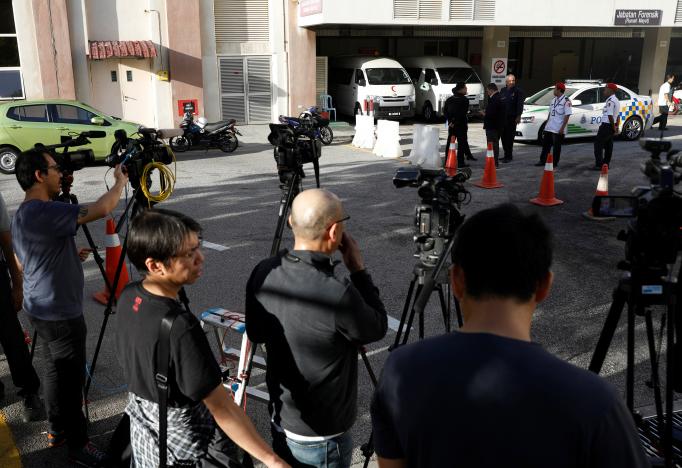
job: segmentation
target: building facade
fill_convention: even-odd
[[[329,58],[341,55],[378,55],[392,57],[423,55],[456,56],[470,63],[484,82],[491,81],[494,65],[502,59],[506,72],[513,72],[528,94],[560,80],[573,78],[613,80],[654,98],[666,72],[682,73],[682,0],[574,0],[568,3],[543,0],[307,0],[0,0],[0,21],[0,99],[65,98],[81,100],[109,114],[156,127],[177,126],[185,102],[193,101],[196,113],[212,120],[234,118],[243,123],[265,123],[275,120],[279,114],[298,114],[303,106],[314,105],[327,90]]]

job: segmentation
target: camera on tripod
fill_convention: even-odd
[[[110,154],[105,161],[108,166],[112,167],[121,164],[125,167],[132,187],[136,189],[140,187],[140,180],[146,167],[155,163],[167,165],[173,161],[173,156],[161,139],[163,136],[160,130],[140,126],[136,138],[130,138],[122,128],[114,132],[115,141],[112,146]]]
[[[302,164],[313,163],[317,179],[319,179],[319,165],[318,161],[321,156],[322,147],[322,143],[310,135],[311,129],[302,125],[298,128],[294,128],[286,124],[273,124],[269,124],[271,132],[268,136],[268,140],[274,147],[274,156],[281,182],[285,184],[285,179],[295,173],[304,178]]]
[[[59,165],[62,172],[69,174],[82,169],[85,167],[94,165],[95,161],[94,152],[90,149],[84,149],[69,151],[70,148],[90,144],[89,138],[102,138],[106,137],[106,132],[98,130],[94,131],[86,131],[67,137],[61,144],[48,145],[44,145],[40,143],[35,143],[34,148],[48,152]],[[63,151],[58,153],[56,149],[63,149]]]
[[[471,170],[466,168],[454,176],[449,176],[442,170],[427,170],[414,167],[398,168],[392,181],[396,188],[401,188],[406,186],[418,188],[417,192],[422,202],[417,204],[415,210],[415,232],[414,241],[417,247],[416,257],[419,257],[422,264],[427,267],[435,267],[443,251],[448,240],[452,238],[463,219],[459,209],[461,205],[467,203],[470,198],[470,194],[463,184],[471,176]]]

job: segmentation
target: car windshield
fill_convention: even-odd
[[[454,84],[459,82],[470,83],[481,83],[481,80],[472,68],[438,68],[438,71],[442,84]]]
[[[401,68],[370,68],[365,70],[369,84],[372,85],[405,84],[411,84],[411,79],[405,70]]]
[[[554,96],[553,91],[555,87],[551,87],[542,90],[533,95],[526,100],[525,104],[531,105],[546,106],[550,105]],[[564,94],[566,96],[570,96],[578,90],[577,88],[571,88],[567,87]]]

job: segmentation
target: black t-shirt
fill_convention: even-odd
[[[400,348],[392,352],[383,370],[383,374],[372,405],[372,417],[377,455],[386,458],[406,458],[409,467],[524,468],[615,468],[648,467],[632,418],[613,388],[596,375],[569,364],[549,354],[538,345],[488,334],[473,334],[456,332]]]
[[[117,324],[116,344],[119,361],[122,367],[129,391],[144,399],[158,403],[158,395],[154,375],[160,323],[168,311],[175,310],[180,315],[175,319],[171,332],[169,379],[169,406],[178,407],[193,406],[209,395],[221,382],[220,370],[198,320],[190,313],[186,312],[178,301],[172,299],[151,294],[142,287],[141,282],[136,282],[127,286],[123,291],[118,301],[116,318]]]

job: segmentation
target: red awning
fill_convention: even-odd
[[[131,58],[149,58],[158,56],[154,42],[148,41],[89,41],[89,56],[91,60],[104,60],[112,57]]]

